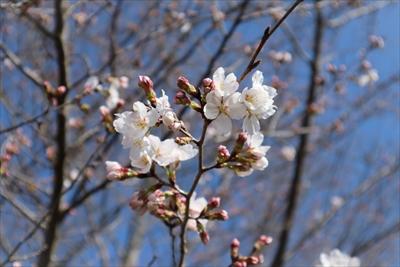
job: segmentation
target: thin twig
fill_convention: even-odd
[[[257,60],[258,55],[261,51],[263,47],[272,34],[276,31],[283,22],[290,14],[300,3],[304,1],[305,0],[297,0],[286,12],[276,23],[272,28],[272,30],[269,25],[265,30],[261,40],[252,57],[249,63],[239,79],[239,83],[240,82],[255,68],[260,64],[261,60]]]

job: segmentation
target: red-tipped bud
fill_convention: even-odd
[[[175,96],[174,99],[175,103],[178,104],[185,105],[189,105],[191,102],[190,98],[182,91],[178,91]]]
[[[65,86],[59,86],[56,91],[56,94],[59,96],[64,95],[66,93],[67,89]]]
[[[248,138],[248,137],[247,133],[243,132],[241,132],[238,136],[238,137],[235,144],[234,149],[232,154],[235,155],[237,155],[242,149]]]
[[[207,245],[208,241],[209,243],[210,238],[207,232],[205,231],[199,233],[201,241],[203,242],[203,244]]]
[[[211,212],[207,213],[205,216],[206,219],[211,220],[220,220],[224,221],[229,219],[229,216],[227,211],[225,210],[219,210],[221,211]]]
[[[233,263],[233,267],[247,267],[247,263],[243,261],[237,261]]]
[[[265,246],[269,245],[273,242],[273,238],[269,236],[263,235],[262,234],[259,238],[259,242]]]
[[[236,238],[232,240],[231,245],[231,256],[232,260],[234,260],[238,258],[239,257],[239,253],[240,241]]]
[[[138,85],[140,87],[145,91],[147,98],[154,107],[156,104],[156,94],[153,88],[153,83],[151,79],[147,76],[139,76],[139,80]]]
[[[239,248],[240,246],[240,241],[236,238],[232,240],[231,244],[231,248]]]
[[[144,76],[140,75],[139,78],[138,86],[145,90],[146,94],[147,93],[152,90],[153,90],[153,82],[148,76]]]
[[[191,84],[190,83],[186,77],[180,76],[177,81],[177,84],[178,88],[179,88],[185,92],[191,95],[196,95],[197,93],[197,91],[195,87]]]
[[[256,265],[260,263],[259,258],[256,256],[251,256],[247,258],[247,263],[250,265]]]
[[[218,159],[222,161],[223,161],[227,160],[230,156],[230,152],[229,151],[226,147],[227,146],[220,145],[218,148]]]
[[[213,197],[208,203],[208,208],[209,210],[217,208],[220,206],[220,198],[218,197]]]
[[[202,85],[204,89],[205,94],[206,94],[215,89],[215,85],[211,78],[205,78],[204,80],[203,78]]]

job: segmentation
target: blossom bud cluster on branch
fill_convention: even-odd
[[[239,83],[234,73],[226,75],[224,68],[220,67],[214,73],[212,78],[206,78],[202,80],[201,88],[197,88],[186,78],[182,76],[177,79],[178,90],[174,98],[175,104],[184,106],[198,113],[203,121],[203,129],[200,139],[195,139],[183,121],[179,119],[169,101],[169,97],[161,89],[161,95],[157,94],[152,80],[146,76],[139,76],[138,86],[144,90],[147,102],[138,101],[134,102],[131,110],[116,114],[112,124],[115,131],[122,135],[122,146],[129,151],[130,167],[125,167],[114,161],[106,161],[107,178],[111,180],[122,180],[133,177],[144,178],[151,177],[156,179],[157,183],[134,194],[130,202],[131,208],[142,214],[148,212],[162,221],[170,228],[181,226],[181,239],[185,234],[185,229],[196,231],[204,245],[211,240],[206,228],[207,221],[224,221],[229,218],[227,210],[219,209],[221,201],[220,197],[213,197],[208,201],[202,197],[196,198],[195,189],[203,173],[216,168],[226,168],[232,170],[239,176],[248,176],[255,170],[263,170],[269,165],[266,156],[269,146],[262,146],[264,137],[261,131],[260,120],[266,119],[275,113],[274,98],[277,94],[275,89],[263,84],[263,74],[257,70],[252,77],[252,86],[239,92]],[[232,120],[243,120],[242,127],[232,148],[221,145],[217,147],[215,164],[208,167],[203,166],[203,153],[207,131],[215,133],[215,141],[230,138],[233,127]],[[180,162],[192,159],[197,156],[199,164],[196,175],[189,193],[182,190],[177,183],[177,172]],[[255,252],[249,257],[239,257],[234,261],[238,263],[257,264],[262,262],[262,256],[257,252],[267,243],[260,240],[255,243]],[[176,136],[162,140],[153,131],[160,126]],[[163,179],[155,172],[162,168],[167,179]],[[111,116],[110,112],[103,111],[103,116]],[[118,79],[119,85],[122,79]]]

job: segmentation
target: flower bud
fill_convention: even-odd
[[[176,104],[185,105],[189,105],[191,102],[190,98],[182,91],[178,91],[175,96],[174,99],[174,100]]]
[[[214,197],[208,202],[207,209],[209,210],[217,208],[220,206],[220,198],[218,197]]]
[[[215,85],[212,79],[208,78],[204,78],[206,79],[203,79],[202,84],[204,91],[205,94],[207,94],[213,90],[215,89]]]
[[[372,48],[383,48],[384,46],[384,39],[380,36],[375,35],[371,35],[369,38],[369,41]]]
[[[272,237],[264,235],[261,235],[259,238],[259,242],[264,245],[264,246],[269,245],[272,243],[273,239]]]
[[[205,231],[199,233],[201,241],[203,242],[203,244],[207,245],[208,241],[209,243],[210,238],[207,232]]]
[[[233,259],[237,259],[235,258],[239,257],[239,253],[240,241],[236,238],[232,240],[231,245],[231,258]]]
[[[147,98],[154,107],[156,103],[156,95],[153,87],[153,83],[151,79],[147,76],[139,76],[139,79],[138,86],[144,89]]]
[[[113,161],[105,161],[107,173],[107,179],[112,180],[118,180],[129,177],[130,176],[134,176],[135,173],[134,172],[129,170],[129,169],[122,166],[117,162]]]
[[[238,137],[235,144],[232,155],[237,155],[242,149],[248,138],[248,136],[246,132],[241,132],[238,136]]]
[[[247,263],[244,261],[237,261],[233,263],[233,267],[247,267]]]
[[[212,220],[220,220],[224,221],[229,219],[229,216],[227,211],[225,210],[219,210],[221,211],[211,212],[207,213],[204,217],[207,219]]]
[[[177,81],[177,84],[178,88],[179,88],[185,92],[191,95],[195,95],[197,94],[197,90],[196,89],[193,85],[189,83],[188,79],[182,76],[180,76]]]
[[[59,86],[56,91],[56,94],[59,96],[61,96],[65,94],[67,90],[68,89],[64,86]]]
[[[260,263],[259,258],[256,256],[251,256],[247,258],[247,263],[250,265],[256,265]]]
[[[220,145],[218,148],[218,158],[220,161],[224,161],[228,160],[230,156],[230,152],[229,151],[226,147],[227,146]]]

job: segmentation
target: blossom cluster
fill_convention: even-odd
[[[185,197],[181,193],[174,189],[165,191],[160,190],[160,184],[157,184],[145,190],[134,193],[130,201],[130,205],[132,209],[136,210],[141,214],[148,212],[163,221],[168,225],[173,227],[182,224],[187,206],[187,202]],[[189,218],[186,227],[190,230],[198,232],[202,242],[206,244],[209,240],[209,236],[206,230],[206,227],[208,220],[228,220],[228,213],[224,210],[216,210],[220,205],[220,198],[214,196],[209,202],[204,198],[196,198],[196,193],[194,193],[189,202]]]
[[[315,266],[318,267],[360,267],[361,263],[359,259],[356,257],[352,257],[342,252],[338,249],[334,249],[328,253],[321,253],[320,256],[319,263]]]
[[[216,163],[208,168],[201,166],[199,180],[202,173],[213,168],[226,168],[232,170],[239,176],[248,176],[255,170],[263,170],[269,165],[266,156],[269,146],[262,146],[264,137],[261,131],[260,120],[266,119],[275,113],[274,98],[277,94],[275,89],[263,84],[263,74],[257,70],[252,77],[252,86],[239,92],[239,83],[233,72],[225,76],[225,70],[221,67],[216,70],[211,78],[204,78],[201,88],[197,88],[184,77],[179,77],[176,82],[179,89],[174,98],[175,103],[200,113],[204,122],[202,135],[198,140],[194,137],[183,122],[174,111],[165,92],[161,89],[161,95],[157,95],[152,80],[146,76],[139,76],[138,86],[144,90],[147,102],[138,101],[134,102],[131,110],[115,114],[115,119],[110,121],[111,113],[101,112],[108,125],[112,125],[115,131],[122,135],[122,146],[129,151],[130,166],[126,167],[114,161],[106,161],[107,178],[113,180],[122,180],[132,177],[154,177],[158,182],[154,185],[135,193],[131,199],[130,206],[141,214],[148,212],[161,220],[171,228],[182,225],[190,230],[197,231],[202,242],[206,244],[210,238],[206,230],[207,220],[228,220],[228,211],[216,209],[220,206],[220,199],[215,197],[208,201],[204,198],[196,198],[195,185],[188,194],[176,184],[176,171],[180,162],[195,158],[204,147],[205,137],[208,129],[213,133],[217,142],[229,138],[232,134],[233,125],[232,120],[242,120],[240,131],[231,150],[221,144],[218,148],[216,155]],[[175,138],[160,139],[154,132],[157,127],[162,127],[175,134]],[[168,181],[160,178],[156,172],[156,165],[165,171]],[[119,78],[111,81],[111,86],[120,87],[126,79]],[[92,79],[88,84],[88,88],[98,87],[98,81]],[[250,263],[261,262],[261,258],[253,256],[249,259]],[[107,105],[109,109],[118,112],[114,105]],[[162,190],[162,186],[167,186],[169,190]],[[107,103],[115,102],[107,98]],[[241,257],[237,262],[241,262],[245,258]]]
[[[235,76],[232,72],[225,77],[225,70],[221,67],[214,72],[213,76],[214,90],[207,94],[206,99],[206,104],[204,108],[204,114],[208,119],[213,120],[212,125],[215,127],[217,136],[229,137],[232,129],[232,119],[243,119],[243,123],[242,127],[243,131],[252,135],[260,132],[260,124],[259,120],[268,118],[275,113],[276,108],[273,104],[273,99],[277,94],[275,89],[263,84],[263,75],[261,71],[256,71],[252,77],[252,87],[243,89],[242,93],[238,92],[239,84]]]

